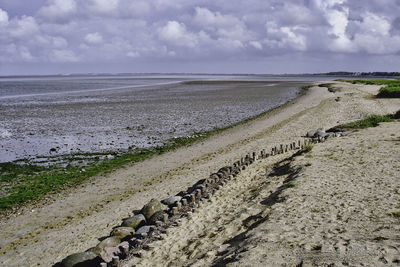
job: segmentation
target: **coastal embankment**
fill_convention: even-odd
[[[229,263],[240,265],[296,264],[314,262],[325,262],[337,255],[350,262],[363,253],[373,255],[371,260],[395,263],[399,245],[395,227],[392,223],[396,220],[396,205],[400,205],[399,192],[399,180],[394,178],[399,172],[398,151],[399,127],[397,121],[315,145],[311,151],[298,155],[287,153],[258,161],[242,172],[219,191],[189,218],[182,221],[182,227],[171,228],[166,239],[158,241],[154,244],[155,249],[140,258],[132,258],[127,264],[147,265],[221,265]],[[340,124],[360,119],[371,114],[386,114],[396,112],[400,107],[399,99],[377,99],[373,97],[380,86],[356,85],[340,82],[332,82],[329,87],[314,85],[301,97],[256,119],[226,130],[194,144],[91,179],[77,188],[68,190],[53,197],[51,204],[35,207],[26,206],[19,214],[1,220],[0,262],[5,266],[46,266],[56,263],[72,253],[84,251],[98,243],[98,238],[108,236],[111,229],[144,205],[152,198],[161,199],[171,196],[215,172],[221,167],[236,161],[249,152],[297,140],[309,130],[323,127],[327,129]],[[372,232],[377,233],[365,242],[364,238]]]

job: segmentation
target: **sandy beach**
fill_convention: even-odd
[[[393,122],[353,133],[347,136],[330,139],[314,146],[311,152],[299,154],[288,153],[257,161],[220,190],[188,219],[183,219],[182,226],[169,229],[167,238],[154,243],[154,250],[145,254],[143,258],[133,258],[126,262],[129,266],[223,266],[227,264],[234,266],[255,266],[370,265],[396,265],[400,263],[399,219],[392,214],[400,210],[400,142],[400,123]],[[85,251],[99,242],[99,238],[107,236],[112,228],[153,198],[162,199],[175,194],[222,167],[235,161],[247,153],[300,139],[308,130],[322,127],[328,129],[336,125],[360,119],[370,114],[389,114],[400,109],[400,99],[375,99],[379,86],[354,85],[334,81],[330,90],[315,83],[303,96],[254,120],[229,129],[200,142],[91,179],[80,186],[49,197],[41,203],[29,205],[16,214],[1,219],[0,262],[2,266],[50,266],[73,253]]]

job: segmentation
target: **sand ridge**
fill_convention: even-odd
[[[85,250],[98,242],[97,238],[108,235],[111,227],[120,223],[122,219],[132,214],[131,210],[138,209],[151,198],[163,198],[174,194],[213,172],[219,168],[236,160],[248,152],[290,141],[304,134],[307,129],[321,127],[330,127],[342,122],[352,121],[371,113],[382,114],[392,112],[399,108],[398,100],[379,100],[368,98],[369,94],[376,91],[379,87],[352,85],[335,83],[342,90],[332,94],[325,88],[315,86],[304,96],[287,105],[251,122],[230,129],[203,142],[171,152],[114,172],[103,177],[95,177],[80,187],[57,196],[51,204],[38,207],[32,212],[26,208],[21,215],[1,220],[1,226],[0,261],[3,265],[16,266],[27,263],[31,266],[50,265],[73,253]],[[231,224],[237,226],[227,230],[227,236],[232,236],[244,230],[240,226],[240,220]],[[192,258],[185,256],[179,261],[178,254],[173,261],[177,264],[185,264]],[[239,217],[243,214],[258,214],[256,208],[249,208],[248,212],[240,212]],[[217,259],[205,257],[204,264],[209,263]],[[259,170],[255,167],[247,171],[257,174]],[[217,250],[211,249],[211,254],[224,249],[222,245]],[[226,202],[230,197],[227,193],[225,198],[221,197],[221,201]],[[207,229],[209,224],[205,223],[198,229]],[[270,169],[276,162],[267,163]],[[226,237],[218,237],[223,244]],[[247,197],[237,203],[246,203]],[[208,216],[210,222],[215,222],[214,218]],[[338,96],[342,97],[339,102],[334,99]],[[257,183],[248,183],[256,188]],[[238,206],[233,209],[241,210],[243,208]],[[273,187],[265,192],[273,192]],[[228,223],[222,219],[221,225]],[[205,245],[203,251],[207,250]]]

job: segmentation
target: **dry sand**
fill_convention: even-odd
[[[163,265],[223,265],[230,262],[234,265],[264,266],[335,263],[341,264],[352,263],[397,264],[399,251],[398,219],[391,215],[400,204],[399,171],[399,123],[388,123],[376,128],[358,132],[347,137],[336,138],[315,146],[310,155],[300,155],[291,159],[289,153],[257,162],[222,189],[179,228],[170,228],[167,240],[157,242],[154,251],[141,259],[132,259],[130,263],[146,266]],[[37,207],[26,207],[20,215],[1,219],[0,262],[3,266],[48,266],[75,252],[81,252],[98,243],[98,238],[108,235],[110,230],[152,198],[161,199],[176,193],[220,168],[235,161],[248,152],[299,139],[307,130],[322,127],[329,128],[338,124],[358,119],[370,114],[385,114],[400,110],[400,99],[383,100],[371,98],[371,93],[376,93],[379,87],[371,86],[351,85],[337,82],[335,86],[340,90],[330,94],[326,88],[314,87],[304,96],[251,122],[237,126],[204,141],[113,172],[107,176],[95,177],[80,187],[52,197],[51,203]]]

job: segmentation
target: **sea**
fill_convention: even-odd
[[[313,82],[338,78],[325,76],[257,75],[170,74],[86,74],[80,75],[29,76],[0,77],[0,162],[17,162],[48,165],[52,163],[62,163],[64,158],[73,156],[77,163],[86,163],[85,159],[92,157],[110,158],[121,153],[127,153],[162,145],[175,138],[195,135],[200,132],[225,127],[262,113],[292,100],[298,96],[302,87]]]

